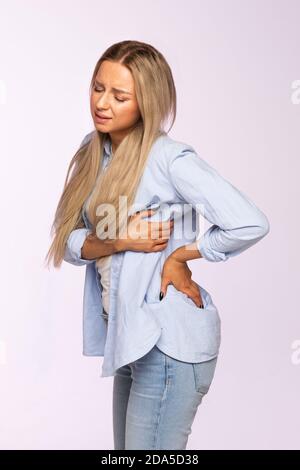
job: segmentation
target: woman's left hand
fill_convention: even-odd
[[[165,261],[164,264],[161,277],[161,292],[165,297],[166,293],[168,284],[173,284],[176,289],[184,293],[190,297],[195,303],[199,308],[203,308],[203,302],[199,290],[198,286],[191,278],[192,273],[188,266],[186,262],[179,261],[170,255]]]

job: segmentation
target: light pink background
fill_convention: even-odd
[[[300,322],[299,316],[299,153],[300,99],[299,86],[300,2],[291,0],[123,1],[31,1],[2,0],[0,25],[1,207],[2,227],[1,231],[0,406],[0,448],[5,449],[113,449],[112,412],[112,378],[100,378],[102,358],[82,356],[82,299],[85,268],[63,263],[61,270],[45,270],[43,260],[50,243],[49,232],[70,160],[82,139],[94,127],[89,112],[88,86],[95,63],[108,45],[126,39],[136,39],[151,43],[163,53],[172,68],[178,94],[178,116],[170,136],[190,144],[225,177],[247,194],[268,216],[271,229],[266,238],[243,254],[224,263],[211,263],[202,259],[190,261],[194,279],[210,291],[222,319],[222,344],[214,381],[196,416],[187,449],[299,449]]]

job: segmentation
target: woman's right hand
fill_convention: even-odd
[[[152,252],[163,251],[166,247],[174,226],[174,221],[172,220],[161,222],[145,220],[141,217],[150,216],[156,211],[151,209],[142,211],[130,216],[125,235],[123,234],[118,240],[119,250],[122,251],[129,250],[133,251]]]

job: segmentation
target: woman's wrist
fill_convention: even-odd
[[[124,240],[118,239],[99,239],[95,233],[90,233],[87,237],[85,241],[81,250],[82,258],[87,259],[96,259],[101,257],[110,255],[124,250],[125,249],[124,244]]]
[[[188,245],[185,245],[178,248],[173,252],[169,255],[175,260],[179,262],[186,262],[190,260],[201,258],[202,256],[198,249],[196,242],[195,242]]]
[[[125,251],[125,244],[124,242],[125,240],[121,238],[118,238],[114,240],[114,249],[116,253],[123,251]]]

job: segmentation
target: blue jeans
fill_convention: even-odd
[[[201,363],[189,363],[177,360],[165,354],[155,346],[147,354],[135,361],[117,369],[113,384],[113,423],[114,449],[118,450],[185,449],[198,406],[209,389],[215,372],[217,357]]]

